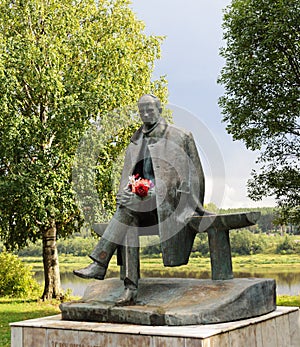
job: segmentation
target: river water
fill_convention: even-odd
[[[300,295],[300,273],[295,272],[289,273],[275,273],[277,272],[265,274],[261,272],[234,272],[234,278],[251,278],[255,277],[260,278],[272,278],[276,280],[276,288],[277,294],[282,295],[284,294],[289,295]],[[63,290],[71,289],[73,294],[77,296],[82,296],[86,287],[92,280],[85,280],[78,277],[69,272],[61,273],[61,282]],[[179,271],[170,276],[166,273],[155,272],[142,274],[142,277],[180,277],[182,278],[187,277],[186,273]],[[207,271],[203,272],[198,272],[196,276],[193,274],[189,274],[188,273],[188,277],[193,278],[207,279],[210,278],[210,272]],[[35,275],[36,279],[41,283],[43,283],[43,273],[38,271]],[[118,277],[118,273],[108,272],[106,278],[113,277]]]

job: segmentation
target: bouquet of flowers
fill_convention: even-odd
[[[129,180],[128,187],[131,191],[137,195],[142,198],[147,196],[148,194],[149,189],[153,188],[154,186],[153,182],[150,180],[139,177],[139,174],[137,174],[129,177]]]

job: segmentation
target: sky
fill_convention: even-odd
[[[169,108],[173,110],[173,115],[175,124],[191,131],[194,136],[204,168],[206,183],[205,203],[213,202],[220,208],[260,207],[267,206],[274,206],[274,199],[266,198],[259,202],[255,202],[248,198],[246,186],[248,180],[251,176],[252,169],[260,167],[255,163],[259,153],[247,150],[242,142],[233,140],[226,132],[226,124],[222,122],[221,110],[218,106],[218,99],[224,92],[223,86],[217,84],[217,79],[225,63],[219,54],[219,49],[226,44],[222,39],[222,25],[223,9],[231,2],[229,0],[132,0],[131,7],[137,18],[145,23],[145,34],[150,35],[161,35],[166,37],[161,47],[162,51],[162,58],[155,62],[154,80],[163,74],[167,76],[169,95]]]

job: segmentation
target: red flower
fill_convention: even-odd
[[[135,185],[133,186],[132,187],[132,192],[141,197],[144,197],[148,195],[148,191],[150,187],[149,180],[144,179],[140,179],[142,180],[137,181]]]
[[[150,189],[154,187],[154,185],[152,181],[148,179],[144,179],[138,176],[140,175],[137,174],[135,175],[129,176],[128,188],[134,193],[142,198],[148,195],[149,188]]]

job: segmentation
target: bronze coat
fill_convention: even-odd
[[[192,134],[173,125],[169,125],[161,118],[158,125],[148,136],[148,145],[153,165],[153,169],[155,177],[155,185],[158,223],[156,226],[156,233],[159,234],[161,243],[163,260],[164,266],[176,266],[187,264],[196,233],[188,224],[187,221],[195,211],[203,211],[204,187],[204,174]],[[141,159],[139,156],[143,138],[142,126],[133,136],[130,144],[127,149],[125,159],[121,180],[119,194],[127,185],[129,176],[132,175],[136,163]]]

